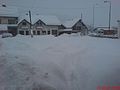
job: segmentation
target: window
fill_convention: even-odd
[[[48,34],[50,34],[50,31],[48,31]]]
[[[0,20],[0,25],[1,23],[1,18]]]
[[[19,31],[19,34],[24,35],[24,31]]]
[[[52,35],[57,35],[57,30],[52,30]]]
[[[42,34],[46,34],[46,31],[42,31]]]
[[[81,28],[82,27],[78,26],[77,25],[76,30],[81,30]]]
[[[42,22],[40,20],[38,23],[37,21],[37,26],[42,26]]]
[[[8,24],[16,24],[16,20],[12,19],[8,19]]]
[[[29,35],[29,31],[26,31],[26,35]]]
[[[25,22],[23,22],[22,25],[25,26],[28,24]]]
[[[37,35],[40,35],[40,31],[37,31]]]
[[[37,32],[33,31],[33,35],[36,35],[36,33]]]

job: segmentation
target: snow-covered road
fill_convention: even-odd
[[[87,37],[82,37],[78,35],[63,35],[58,37],[48,36],[35,36],[34,38],[30,38],[30,36],[19,36],[21,35],[17,36],[18,37],[0,39],[0,88],[7,87],[11,90],[10,87],[13,88],[18,87],[41,88],[40,90],[95,90],[99,86],[106,86],[104,85],[113,86],[119,86],[120,84],[120,40],[118,39],[107,39],[101,38]],[[23,89],[26,90],[25,88]]]

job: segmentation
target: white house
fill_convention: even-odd
[[[64,25],[66,28],[66,29],[71,31],[72,28],[72,32],[75,33],[80,32],[85,35],[88,33],[88,28],[87,27],[80,18],[75,18],[75,19],[68,21],[65,22]]]
[[[116,21],[118,22],[118,38],[120,38],[120,20]]]
[[[15,7],[8,6],[4,5],[1,5],[0,8],[0,29],[2,34],[2,30],[5,29],[5,30],[8,29],[6,30],[14,35],[18,34],[17,33],[16,30],[17,32],[17,28],[18,16],[19,16],[18,13],[18,9]],[[4,28],[3,29],[3,27],[4,27]]]
[[[20,18],[20,20],[18,24],[18,34],[27,35],[31,34],[30,33],[30,24],[32,26],[32,30],[34,35],[46,35],[50,34],[54,35],[58,35],[58,31],[60,26],[61,26],[61,22],[60,21],[56,16],[52,16],[40,15],[32,15],[31,19],[32,23],[30,23],[30,20],[28,15],[24,15],[26,16]]]

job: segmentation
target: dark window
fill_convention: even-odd
[[[25,22],[23,22],[22,25],[25,26],[28,24]]]
[[[37,35],[40,35],[40,31],[37,31]]]
[[[57,35],[57,30],[52,30],[52,35]]]
[[[20,31],[18,32],[22,35],[24,35],[24,31]]]
[[[26,31],[26,35],[29,35],[29,31]]]
[[[8,19],[8,24],[16,24],[16,20],[12,19]]]
[[[0,20],[0,25],[1,23],[1,18]]]
[[[48,34],[50,34],[50,31],[48,31]]]
[[[35,31],[33,31],[34,36],[35,35]]]
[[[78,26],[77,25],[76,30],[81,30],[81,28],[82,27]]]
[[[46,31],[42,31],[43,34],[46,34]]]

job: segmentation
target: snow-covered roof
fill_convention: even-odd
[[[18,11],[17,7],[5,6],[7,7],[0,6],[0,16],[13,17],[18,17],[19,15],[18,16]]]
[[[94,31],[98,30],[97,31],[109,30],[109,27],[98,27],[94,29]],[[117,30],[115,28],[111,27],[110,30]]]
[[[48,25],[61,25],[61,23],[59,19],[55,16],[40,16],[40,19],[45,23]]]
[[[0,25],[0,32],[1,30],[4,31],[2,30],[6,31],[7,29],[7,25],[6,24],[4,25]]]
[[[72,31],[72,29],[62,29],[59,31]]]
[[[24,15],[23,15],[19,17],[19,20],[18,25],[21,21],[25,20],[29,22],[30,24],[30,19],[28,14]],[[39,19],[35,20],[37,17],[34,17],[34,21],[33,18],[31,18],[32,22],[32,24],[35,24],[33,23]]]
[[[59,19],[55,16],[43,15],[31,15],[31,20],[33,25],[34,24],[39,20],[43,21],[46,25],[61,25],[61,23]],[[29,22],[30,22],[29,15],[24,15],[26,16],[22,16],[20,19],[19,23],[23,20],[25,19],[26,20]]]
[[[81,18],[74,18],[76,19],[70,20],[65,22],[64,25],[66,27],[71,27],[75,25],[80,19]]]

